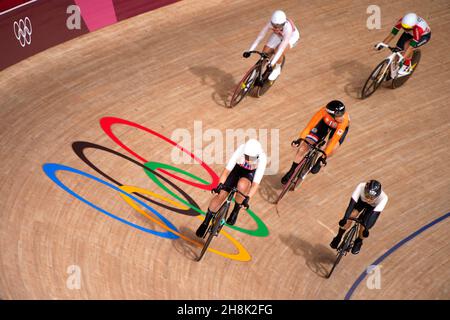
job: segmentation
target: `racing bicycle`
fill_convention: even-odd
[[[404,58],[401,53],[402,49],[395,47],[386,46],[392,53],[375,68],[365,83],[361,93],[361,98],[364,99],[372,95],[381,85],[385,81],[392,81],[390,85],[392,89],[400,87],[411,77],[418,65],[421,57],[421,51],[418,49],[414,51],[411,63],[411,72],[408,76],[398,77],[399,63],[404,60]]]
[[[255,51],[250,51],[250,54],[256,53],[260,56],[259,60],[251,67],[238,84],[235,89],[230,102],[230,108],[235,107],[245,96],[251,92],[255,91],[256,97],[260,97],[266,93],[270,88],[274,84],[275,80],[273,81],[267,80],[271,72],[271,69],[267,68],[263,72],[264,67],[269,59],[269,55],[263,52]],[[284,55],[283,58],[281,68],[283,68],[285,61]]]
[[[354,222],[351,228],[345,234],[343,240],[337,249],[337,254],[336,259],[333,265],[331,270],[327,276],[327,278],[330,278],[333,272],[341,260],[343,256],[347,255],[347,253],[351,251],[355,241],[359,234],[360,227],[365,225],[357,218],[350,217],[346,220],[350,220]]]
[[[200,261],[204,255],[208,248],[213,238],[217,237],[226,221],[228,216],[228,212],[230,207],[231,202],[235,194],[238,193],[245,197],[247,197],[235,187],[229,192],[229,193],[226,199],[217,212],[213,214],[213,216],[206,233],[203,237],[204,239],[208,234],[208,237],[197,260]]]
[[[326,166],[326,154],[321,148],[325,143],[324,138],[315,145],[311,143],[305,139],[299,139],[305,142],[309,146],[309,150],[297,167],[286,184],[284,185],[282,190],[275,202],[277,205],[284,196],[288,190],[294,191],[297,186],[304,180],[316,162],[320,154],[324,155],[323,162]]]

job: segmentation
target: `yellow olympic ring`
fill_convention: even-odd
[[[203,247],[203,244],[180,233],[171,229],[164,224],[158,219],[150,215],[139,207],[133,200],[124,194],[119,194],[125,201],[129,205],[141,214],[164,229],[177,235],[184,240],[194,244],[199,247]],[[208,248],[208,252],[209,251],[227,258],[243,262],[251,260],[251,256],[245,248],[225,231],[222,229],[220,233],[224,235],[235,246],[238,251],[238,254],[230,254],[216,250],[217,249]],[[188,209],[188,207],[182,205],[173,200],[169,199],[165,197],[145,189],[138,187],[125,185],[118,187],[126,192],[131,193],[135,192],[150,195],[158,198],[162,200],[170,203],[176,206],[181,209]],[[198,219],[203,220],[203,217],[197,216]]]

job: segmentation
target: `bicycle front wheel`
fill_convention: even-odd
[[[382,83],[386,76],[388,72],[389,60],[387,59],[378,64],[378,65],[372,72],[368,79],[366,81],[362,90],[361,94],[361,98],[364,99],[372,95],[379,87]]]
[[[352,228],[344,237],[344,239],[341,245],[338,249],[338,253],[335,261],[332,268],[327,277],[329,279],[331,275],[341,260],[345,253],[351,249],[351,246],[352,240],[356,232],[356,228],[352,227]]]
[[[300,170],[299,176],[295,184],[294,188],[296,188],[302,182],[303,182],[307,175],[310,171],[312,167],[312,163],[315,158],[315,156],[310,156],[304,163],[301,169]]]
[[[258,64],[256,64],[246,73],[235,89],[232,97],[230,103],[230,107],[232,108],[238,104],[252,89],[258,76]]]
[[[219,230],[220,232],[221,226],[221,220],[225,217],[228,210],[228,207],[225,203],[219,210],[212,222],[211,225],[208,230],[209,234],[207,239],[198,258],[197,257],[197,261],[200,261],[206,252],[214,236],[218,235]]]

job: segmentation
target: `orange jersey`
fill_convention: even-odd
[[[334,130],[334,133],[331,138],[328,142],[326,147],[324,151],[326,154],[328,156],[337,144],[347,128],[349,126],[350,118],[346,111],[344,115],[344,120],[340,123],[336,122],[334,118],[329,114],[327,112],[325,107],[323,107],[315,114],[306,127],[300,134],[300,139],[305,139],[318,124],[322,121],[328,126],[329,130]]]

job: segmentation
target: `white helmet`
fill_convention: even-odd
[[[283,11],[279,10],[277,10],[272,14],[271,21],[272,25],[284,25],[287,20],[286,15]]]
[[[418,16],[414,13],[408,13],[402,18],[402,22],[401,23],[403,28],[406,29],[411,29],[417,24],[418,20]]]
[[[262,152],[262,147],[259,141],[255,139],[250,139],[245,143],[244,148],[244,155],[255,158],[258,158],[259,156]]]

